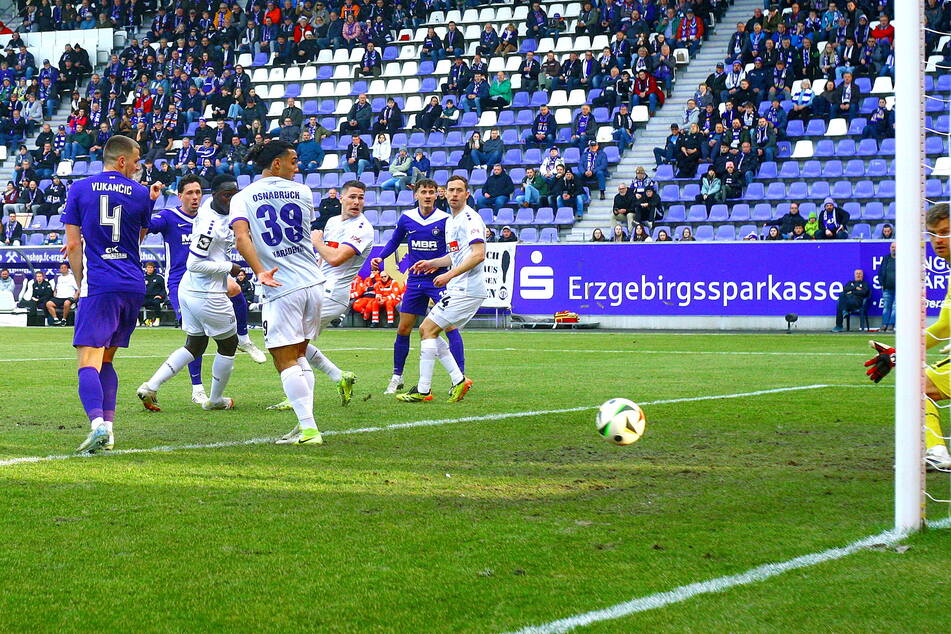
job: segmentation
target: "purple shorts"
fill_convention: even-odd
[[[77,308],[73,341],[73,346],[87,346],[97,348],[120,347],[128,347],[131,335],[136,326],[139,313],[144,301],[144,290],[142,294],[129,292],[107,293],[82,298]]]
[[[434,302],[438,302],[442,295],[444,289],[437,288],[433,285],[431,276],[417,280],[418,279],[408,278],[406,284],[406,288],[399,308],[399,312],[417,315],[426,315],[428,311],[430,299]]]

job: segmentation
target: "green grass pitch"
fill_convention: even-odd
[[[322,346],[341,367],[359,375],[353,404],[342,409],[329,380],[317,375],[317,424],[327,432],[422,421],[476,420],[327,436],[323,447],[286,447],[266,443],[0,465],[0,631],[162,631],[490,632],[514,630],[852,542],[890,527],[892,508],[892,378],[873,388],[864,378],[865,337],[842,335],[732,335],[470,331],[464,335],[473,390],[461,404],[444,403],[448,380],[438,365],[432,404],[403,404],[381,394],[391,371],[393,331],[333,330],[320,337]],[[933,530],[908,540],[909,551],[872,550],[767,580],[591,626],[589,631],[870,631],[893,632],[941,628],[951,605],[945,582],[951,554],[948,531]],[[183,338],[177,330],[142,330],[115,363],[120,377],[117,450],[275,438],[294,426],[293,413],[264,411],[283,397],[274,369],[239,355],[229,391],[237,410],[207,413],[193,406],[184,372],[160,391],[161,414],[144,412],[133,392]],[[89,429],[76,395],[76,372],[67,329],[5,329],[0,344],[0,463],[11,458],[69,454]],[[649,425],[641,441],[624,449],[607,444],[594,431],[595,406],[614,396],[645,402],[732,394],[817,384],[834,386],[742,397],[644,405]],[[411,387],[415,377],[418,341],[415,336],[406,375]],[[492,414],[539,412],[582,407],[588,410],[491,418]],[[948,478],[934,475],[928,484],[947,498]],[[947,506],[932,503],[930,517],[947,516]]]

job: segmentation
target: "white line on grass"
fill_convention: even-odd
[[[413,421],[388,425],[338,430],[323,431],[323,436],[348,435],[444,425],[457,423],[491,421],[540,415],[548,415],[575,412],[596,409],[597,405],[547,410],[500,413],[447,419],[436,419]],[[256,438],[244,440],[180,445],[170,445],[147,448],[122,449],[96,454],[95,457],[151,453],[166,453],[185,450],[212,449],[262,444],[274,442],[276,438]],[[666,399],[643,402],[643,406],[739,398],[794,391],[809,390],[830,386],[824,384],[802,386],[793,386],[738,393]],[[27,456],[0,460],[0,467],[16,465],[67,460],[73,458],[86,458],[91,456],[84,454],[62,454],[42,456]]]
[[[876,545],[892,545],[906,538],[908,534],[890,530],[858,540],[845,546],[805,555],[779,563],[768,563],[738,574],[725,576],[677,587],[671,590],[648,595],[602,609],[568,617],[540,625],[520,629],[517,634],[554,634],[567,632],[578,627],[586,626],[597,622],[611,620],[685,601],[696,596],[721,592],[731,588],[762,581],[789,571],[839,559]],[[932,528],[948,528],[951,524],[948,517],[927,524]]]

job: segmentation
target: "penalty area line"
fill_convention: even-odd
[[[190,450],[215,449],[273,443],[278,438],[254,438],[245,440],[160,446],[148,448],[138,448],[122,449],[94,454],[67,454],[19,457],[0,460],[0,467],[47,462],[61,461],[76,458],[102,458],[110,456],[156,453],[166,453]],[[598,406],[581,406],[569,408],[501,413],[453,418],[422,420],[386,425],[337,430],[329,430],[321,433],[325,437],[350,435],[379,432],[471,422],[493,421],[534,416],[577,412],[597,409]],[[829,387],[826,383],[802,386],[793,386],[746,392],[655,400],[642,402],[642,406],[672,404],[679,403],[740,398],[786,392],[808,390]]]
[[[668,591],[651,594],[605,608],[564,618],[544,624],[526,627],[515,634],[558,634],[595,623],[616,619],[682,602],[701,595],[717,593],[736,587],[760,582],[790,571],[840,559],[871,547],[882,545],[888,546],[896,544],[907,537],[908,533],[890,530],[852,542],[847,545],[801,556],[783,562],[763,564],[740,573],[680,586]],[[951,527],[951,517],[927,523],[929,528],[941,529]]]

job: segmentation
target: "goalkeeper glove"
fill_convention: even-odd
[[[876,356],[869,360],[864,364],[867,369],[866,373],[873,382],[878,383],[895,367],[896,359],[896,353],[895,348],[875,341],[869,341],[870,346],[876,351]]]

